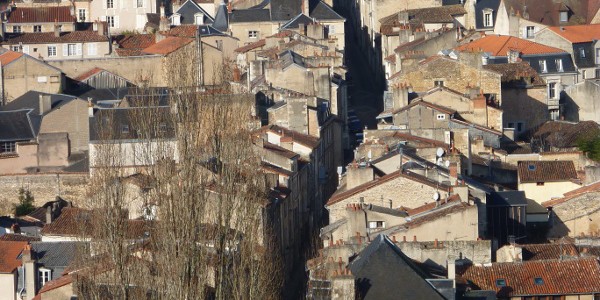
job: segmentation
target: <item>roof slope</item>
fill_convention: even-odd
[[[72,32],[63,32],[57,37],[54,32],[32,33],[7,34],[7,38],[4,44],[20,44],[18,43],[29,44],[54,43],[81,42],[109,42],[108,36],[100,35],[93,31],[74,31]]]
[[[518,161],[518,172],[519,182],[523,183],[540,182],[565,181],[573,180],[578,178],[573,161]]]
[[[353,275],[357,281],[357,289],[361,299],[444,299],[426,280],[427,274],[422,270],[391,241],[385,235],[378,235],[349,265]]]
[[[402,11],[380,19],[380,24],[385,25],[399,24],[398,19],[398,15],[404,12],[408,13],[408,18],[411,23],[450,23],[454,22],[454,16],[467,14],[465,8],[460,4],[458,5],[453,5],[413,9]]]
[[[535,139],[538,139],[545,144],[558,148],[566,148],[577,147],[577,142],[581,140],[588,140],[597,136],[600,134],[600,125],[593,121],[583,121],[575,123],[560,121],[548,121],[539,127],[533,135]]]
[[[0,55],[0,66],[4,67],[5,66],[9,64],[23,56],[23,53],[11,51],[7,51],[1,54]]]
[[[6,111],[0,111],[0,141],[21,141],[30,140],[35,138],[35,134],[31,124],[29,116],[30,110],[28,109],[20,109],[22,110]]]
[[[509,36],[489,35],[474,41],[457,47],[456,50],[461,51],[481,51],[490,53],[494,56],[507,56],[510,50],[516,50],[525,55],[545,54],[554,53],[564,53],[565,51],[561,49],[544,45],[515,37]]]
[[[600,181],[593,183],[589,184],[577,189],[564,193],[564,197],[550,200],[542,203],[543,207],[552,207],[561,204],[585,194],[590,193],[595,193],[600,192]],[[587,199],[583,200],[587,202]]]
[[[589,42],[600,39],[600,24],[591,24],[589,25],[581,25],[554,27],[548,27],[548,29],[554,32],[572,43],[576,43]]]
[[[271,21],[271,17],[269,9],[241,9],[239,10],[233,10],[229,15],[229,22],[232,23],[258,22],[267,22]]]
[[[310,17],[314,18],[319,21],[324,20],[344,20],[344,18],[333,10],[334,9],[324,2],[320,0],[311,10],[309,14],[311,16]]]
[[[75,257],[78,247],[84,244],[80,242],[33,242],[31,246],[38,263],[48,268],[61,267],[67,267]]]
[[[470,281],[481,290],[495,290],[500,298],[529,295],[558,295],[581,294],[589,294],[600,291],[600,264],[596,258],[582,258],[570,260],[551,260],[529,261],[518,263],[494,263],[491,267],[469,266],[462,274],[463,278]],[[505,279],[506,287],[496,285],[496,279]],[[534,284],[534,278],[542,278],[543,284]]]
[[[21,265],[21,261],[19,258],[20,255],[25,246],[29,242],[17,241],[0,241],[0,273],[10,273],[14,271],[18,267]]]
[[[144,53],[153,54],[163,55],[167,55],[187,45],[195,40],[188,38],[174,37],[170,36],[157,43],[150,46],[142,50]]]
[[[175,12],[181,16],[180,20],[181,24],[195,24],[195,15],[199,13],[203,15],[207,18],[209,23],[211,23],[214,21],[213,17],[195,2],[191,0],[186,0],[179,8],[179,9]]]
[[[8,17],[7,23],[52,23],[56,22],[61,23],[70,22],[74,22],[75,18],[71,14],[69,6],[52,6],[50,7],[18,7],[14,8]]]

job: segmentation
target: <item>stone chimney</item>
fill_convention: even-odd
[[[159,26],[159,31],[163,32],[164,31],[168,31],[170,28],[170,26],[167,18],[163,16],[160,17]]]
[[[392,109],[395,111],[404,107],[408,105],[408,88],[409,88],[407,84],[406,84],[401,83],[393,87],[393,102]]]
[[[474,123],[484,126],[488,126],[487,117],[487,106],[486,99],[482,92],[480,92],[480,94],[474,98],[472,100],[473,107]]]
[[[42,115],[51,110],[51,96],[49,95],[40,94],[39,97],[39,115]]]
[[[456,259],[453,255],[449,255],[447,261],[447,278],[454,281],[453,283],[453,287],[457,286],[456,285],[455,283],[456,275]]]
[[[347,190],[351,189],[355,187],[374,180],[374,175],[373,170],[368,164],[364,163],[360,163],[353,162],[355,163],[349,165],[347,169],[346,178],[346,188]]]
[[[48,206],[46,209],[46,224],[50,224],[53,220],[53,208],[52,206]]]
[[[92,98],[90,97],[88,97],[88,115],[89,117],[93,117],[94,115],[94,107],[92,103]]]
[[[309,16],[309,0],[300,0],[302,1],[301,4],[302,13],[307,16]]]
[[[24,272],[25,283],[26,295],[26,299],[29,300],[34,298],[36,294],[37,271],[35,264],[35,260],[33,256],[33,252],[29,244],[25,246],[25,247],[22,253],[22,264]]]
[[[160,18],[163,19],[161,18],[166,17],[165,10],[165,8],[163,4],[161,4],[160,7]]]
[[[451,162],[449,166],[449,178],[450,184],[451,186],[455,186],[457,184],[458,178],[458,164],[455,162]]]
[[[54,27],[54,36],[58,38],[59,36],[60,38],[60,25],[57,24],[57,22],[55,22]]]

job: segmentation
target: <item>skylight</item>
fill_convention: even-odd
[[[496,286],[501,287],[507,286],[506,285],[506,280],[504,279],[497,279],[496,282]]]

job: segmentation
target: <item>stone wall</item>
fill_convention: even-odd
[[[398,242],[397,244],[404,254],[413,259],[431,265],[437,265],[445,268],[449,256],[453,256],[457,259],[466,259],[476,264],[491,263],[491,241],[487,240],[480,240],[478,241],[439,241],[436,246],[436,242]]]
[[[88,173],[62,173],[60,174],[44,174],[12,175],[4,175],[0,176],[0,215],[3,215],[12,213],[12,204],[18,203],[18,192],[20,188],[28,189],[32,194],[35,199],[35,205],[40,206],[49,201],[54,200],[57,195],[68,201],[72,201],[76,207],[85,200],[89,178]]]

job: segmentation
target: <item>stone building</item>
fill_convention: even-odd
[[[596,182],[565,193],[563,197],[544,202],[541,204],[549,210],[549,227],[548,237],[553,238],[585,236],[597,236],[600,234],[599,211],[600,183]]]
[[[563,194],[581,187],[581,183],[572,161],[520,161],[518,164],[518,190],[525,192],[527,198],[534,200],[538,203],[549,201],[554,198],[562,197]]]

